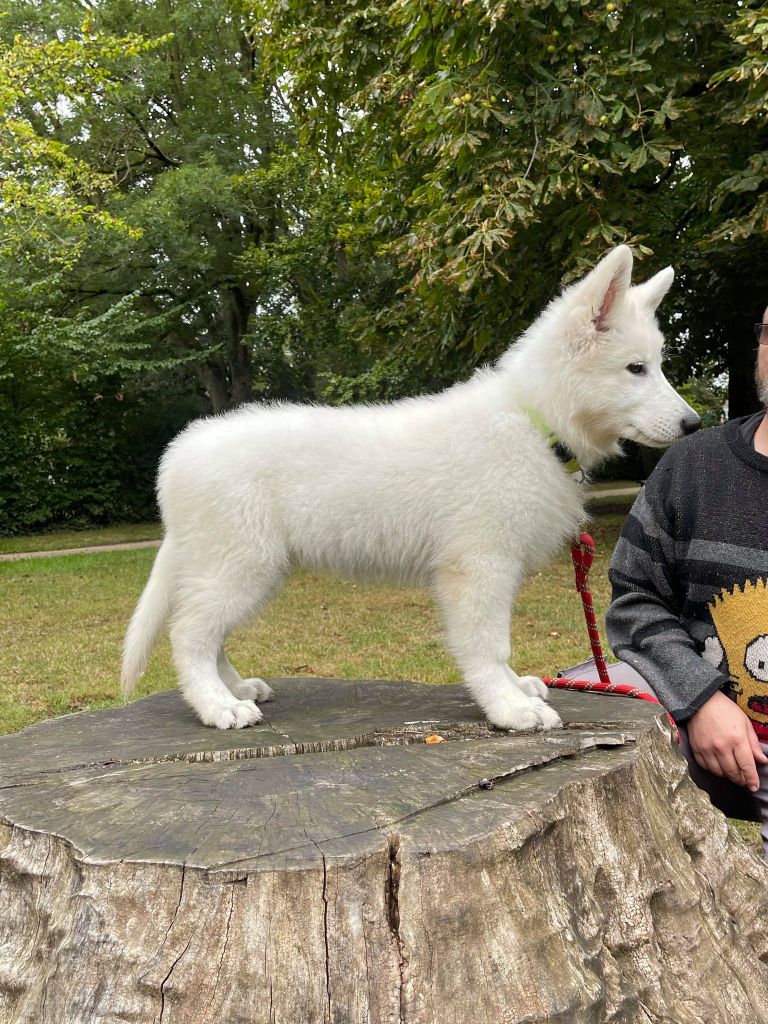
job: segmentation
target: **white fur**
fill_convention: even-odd
[[[223,646],[229,632],[262,609],[294,564],[330,571],[352,578],[386,579],[430,585],[441,610],[448,645],[472,693],[494,726],[514,730],[557,727],[560,718],[545,702],[546,689],[536,677],[519,677],[509,666],[511,605],[525,574],[543,565],[577,529],[584,515],[579,489],[525,409],[536,410],[587,468],[619,450],[620,436],[662,446],[683,433],[681,421],[696,416],[665,380],[661,371],[662,338],[652,313],[673,279],[669,268],[638,288],[630,288],[632,253],[624,246],[614,250],[586,277],[558,298],[496,365],[439,394],[382,405],[343,408],[255,404],[193,423],[170,444],[159,469],[159,496],[166,536],[126,635],[122,681],[125,694],[135,686],[164,620],[170,614],[174,661],[184,696],[205,724],[223,728],[248,726],[263,717],[255,702],[272,694],[260,679],[242,681],[227,660]],[[632,374],[628,364],[644,363],[646,374]]]

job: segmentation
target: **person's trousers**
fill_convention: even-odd
[[[713,804],[727,817],[758,822],[761,826],[764,859],[768,860],[768,765],[756,765],[760,782],[760,789],[755,793],[727,779],[714,775],[696,762],[688,740],[687,730],[684,725],[679,725],[680,741],[680,750],[688,763],[690,776],[697,786],[707,792]],[[607,665],[612,682],[630,685],[656,696],[654,690],[638,672],[623,661]],[[591,657],[588,661],[558,673],[562,677],[597,681],[599,677],[594,661]],[[768,756],[768,744],[761,744],[764,753]]]

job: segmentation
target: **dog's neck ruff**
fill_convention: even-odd
[[[588,483],[588,475],[579,464],[578,460],[560,440],[539,411],[528,406],[521,407],[533,426],[543,435],[566,470],[576,477],[578,483]]]

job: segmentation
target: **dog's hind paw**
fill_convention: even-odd
[[[263,717],[262,713],[252,700],[239,700],[229,704],[222,703],[210,704],[198,711],[201,721],[205,725],[220,729],[239,729],[254,725],[261,721]]]
[[[273,696],[274,692],[271,687],[259,678],[249,678],[233,684],[229,687],[234,696],[242,700],[253,701],[261,703],[271,700]]]

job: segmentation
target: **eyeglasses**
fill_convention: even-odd
[[[755,339],[759,345],[768,345],[768,323],[758,323],[754,325]]]

